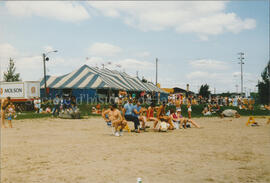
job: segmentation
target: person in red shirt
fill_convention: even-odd
[[[155,129],[158,123],[158,119],[154,117],[154,110],[155,106],[154,103],[151,103],[151,104],[147,110],[147,121],[154,121],[154,129]]]

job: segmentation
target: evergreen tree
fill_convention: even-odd
[[[205,84],[206,85],[201,85],[199,92],[199,96],[200,94],[203,98],[204,97],[208,98],[211,93],[209,90],[209,85]]]
[[[15,73],[16,69],[15,64],[13,60],[13,59],[10,58],[9,62],[9,66],[8,67],[7,72],[4,72],[4,81],[8,82],[19,81],[20,81],[20,75],[19,73]]]
[[[262,80],[263,81],[259,81],[257,87],[258,85],[258,90],[260,103],[265,104],[270,104],[270,90],[269,92],[270,88],[270,59],[267,65],[261,74]]]

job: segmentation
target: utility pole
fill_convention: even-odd
[[[44,72],[44,89],[45,95],[44,95],[46,99],[47,97],[47,90],[46,75],[46,54],[44,53],[42,54],[43,58]]]
[[[138,79],[138,71],[136,71],[136,75]]]
[[[158,83],[158,58],[156,58],[156,87]]]
[[[241,68],[241,97],[243,93],[243,66],[241,66],[245,63],[243,62],[244,58],[243,55],[244,57],[244,53],[241,52],[237,54],[241,55],[240,56],[238,59],[241,61],[237,64],[240,64]]]

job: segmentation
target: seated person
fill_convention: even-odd
[[[138,117],[133,115],[134,107],[132,99],[129,99],[127,103],[124,106],[122,112],[123,110],[123,115],[125,120],[130,121],[131,121],[135,124],[134,125],[135,130],[133,130],[137,133],[140,133],[140,122],[138,118]]]
[[[254,110],[254,108],[252,104],[249,104],[248,106],[248,110]]]
[[[122,130],[124,129],[127,124],[127,123],[123,118],[120,111],[117,109],[117,105],[116,104],[112,104],[109,109],[103,111],[102,116],[107,123],[111,122],[112,126],[114,127],[113,134],[113,135],[118,136],[122,136],[123,134]],[[120,127],[120,131],[118,133],[118,127]],[[106,116],[107,114],[107,118]]]
[[[149,121],[154,121],[154,128],[155,130],[158,123],[158,119],[154,117],[154,109],[155,105],[156,104],[152,103],[151,104],[147,110],[147,118],[146,116],[148,122]]]
[[[50,107],[48,106],[45,111],[47,112],[45,113],[51,113],[52,112]]]
[[[174,109],[171,109],[170,111],[170,115],[172,119],[172,120],[174,123],[174,127],[177,129],[182,128],[179,126],[180,122],[180,117],[176,114]]]
[[[220,113],[220,116],[221,118],[226,117],[232,117],[239,118],[240,116],[240,114],[235,110],[229,109],[227,109]]]
[[[167,122],[170,126],[169,127],[170,130],[173,130],[174,128],[174,126],[172,120],[170,116],[166,116],[165,113],[165,105],[166,105],[164,101],[163,104],[158,108],[157,115],[157,119],[159,119],[159,120]]]
[[[207,106],[205,106],[202,112],[202,113],[204,116],[213,114],[209,111]]]
[[[266,110],[270,110],[270,105],[264,105],[264,107]]]
[[[142,126],[141,130],[145,130],[146,117],[142,114],[147,111],[146,110],[146,109],[141,107],[140,105],[141,105],[140,101],[137,101],[136,105],[134,105],[133,110],[133,115],[139,119],[139,121],[143,122],[142,123]]]
[[[215,112],[218,112],[220,109],[220,107],[217,102],[216,104],[215,102],[214,107],[213,111]]]
[[[91,113],[96,114],[97,113],[97,109],[94,107],[92,107]]]
[[[180,124],[182,124],[180,125],[184,124],[184,128],[186,128],[188,122],[190,122],[193,126],[197,128],[201,128],[196,122],[191,119],[187,118],[183,118],[185,117],[181,118]]]
[[[96,114],[101,114],[101,112],[100,108],[101,108],[100,104],[97,104],[96,107]]]
[[[64,99],[64,111],[66,109],[70,109],[71,107],[71,101],[69,97],[68,97]]]

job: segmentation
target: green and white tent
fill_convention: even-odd
[[[128,74],[112,70],[106,69],[101,69],[93,67],[89,67],[88,65],[83,65],[82,67],[68,74],[60,76],[47,76],[46,79],[47,87],[57,89],[111,89],[116,90],[135,91],[158,92],[163,93],[167,93],[150,82],[146,83],[142,82],[138,77],[133,77],[128,75]],[[41,88],[44,88],[44,78],[41,82]]]

